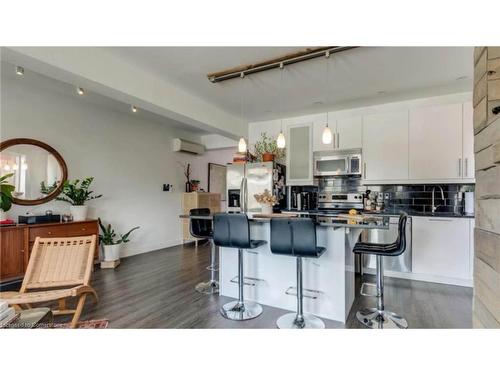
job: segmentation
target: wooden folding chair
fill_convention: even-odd
[[[0,297],[19,310],[23,306],[30,308],[32,303],[39,303],[59,300],[59,308],[53,311],[53,315],[72,314],[71,329],[76,327],[83,309],[87,294],[91,294],[97,304],[98,300],[97,293],[89,284],[93,264],[93,260],[96,242],[96,235],[91,236],[56,238],[36,238],[22,285],[19,292],[1,292]],[[76,309],[67,309],[65,300],[70,297],[78,297]]]

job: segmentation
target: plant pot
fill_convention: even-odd
[[[262,214],[269,215],[271,215],[273,212],[273,206],[267,205],[262,205]]]
[[[3,221],[7,220],[7,212],[1,209],[0,210],[0,221]]]
[[[73,217],[73,221],[85,221],[87,217],[88,207],[84,205],[80,205],[76,206],[70,206],[70,210],[71,214]]]
[[[121,244],[116,244],[112,245],[103,245],[103,253],[104,261],[114,261],[119,259],[120,257]]]
[[[265,162],[274,161],[275,155],[271,153],[264,153],[263,152],[262,157],[263,162]]]

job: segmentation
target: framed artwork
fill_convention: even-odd
[[[213,163],[208,163],[208,192],[213,193],[221,193],[221,201],[226,201],[226,167],[227,166]]]

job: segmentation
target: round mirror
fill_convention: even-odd
[[[0,174],[3,176],[7,174],[13,174],[7,181],[16,187],[13,193],[13,203],[21,205],[34,205],[47,202],[58,196],[67,178],[67,167],[64,160],[58,152],[50,146],[42,142],[36,140],[23,138],[15,138],[0,143]]]

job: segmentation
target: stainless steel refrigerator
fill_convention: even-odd
[[[261,212],[261,205],[255,200],[254,195],[263,193],[267,189],[278,198],[278,203],[274,208],[285,208],[286,202],[285,166],[272,162],[263,162],[259,163],[236,163],[227,165],[226,185],[228,205],[228,211]]]

